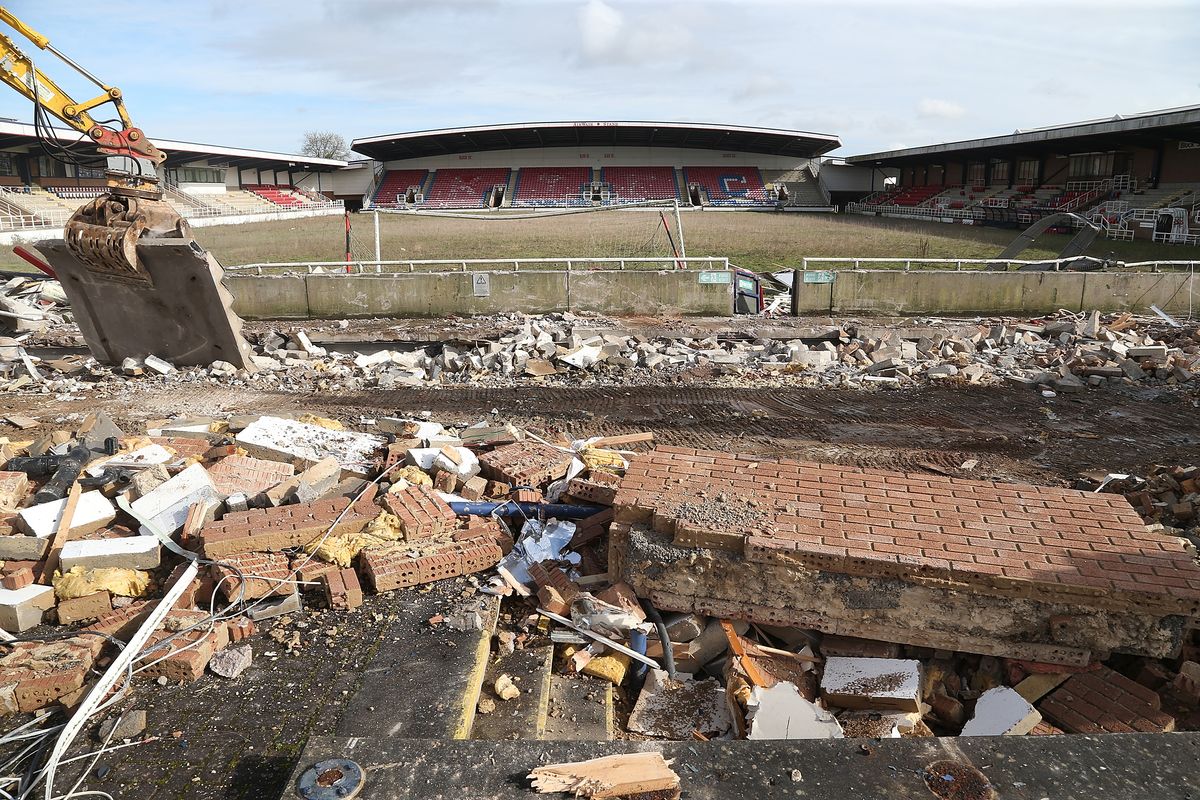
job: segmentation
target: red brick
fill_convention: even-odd
[[[807,554],[834,559],[824,547],[845,548],[848,570],[887,570],[889,562],[926,575],[978,581],[1008,591],[1033,583],[1061,592],[1109,595],[1114,601],[1138,604],[1173,613],[1194,614],[1200,606],[1200,570],[1174,538],[1147,533],[1138,513],[1104,495],[1054,488],[924,476],[746,456],[732,458],[719,452],[685,452],[661,448],[634,457],[614,500],[619,520],[642,521],[652,517],[654,529],[674,536],[676,545],[696,547],[723,546],[725,539],[687,528],[681,537],[675,507],[684,502],[703,503],[725,494],[735,505],[740,498],[753,497],[765,519],[729,530],[752,535],[744,554],[750,560],[776,560],[784,552],[803,562]],[[778,547],[768,546],[766,540],[782,542]]]
[[[1039,705],[1042,713],[1066,731],[1073,733],[1169,732],[1175,728],[1175,719],[1157,708],[1160,701],[1157,693],[1102,665],[1097,671],[1075,674],[1046,697]]]
[[[398,520],[405,539],[411,541],[436,537],[454,529],[458,524],[459,518],[446,502],[430,487],[413,485],[398,492],[389,492],[383,496],[383,504]]]
[[[463,542],[448,542],[430,547],[425,553],[417,557],[410,555],[411,545],[388,545],[365,549],[359,556],[364,578],[375,592],[412,586],[479,571],[495,566],[503,555],[500,546],[493,541],[475,539]]]
[[[295,474],[294,467],[290,464],[238,455],[230,455],[207,468],[216,489],[223,496],[240,493],[252,498]]]
[[[363,597],[357,573],[351,568],[327,572],[321,579],[327,604],[331,609],[346,610],[351,610],[362,605]]]
[[[517,486],[538,486],[560,477],[565,473],[573,458],[571,453],[534,441],[525,441],[499,447],[478,457],[485,477]]]
[[[103,590],[82,597],[59,601],[56,609],[59,624],[65,625],[99,618],[112,611],[111,596],[108,591]]]
[[[257,599],[271,595],[288,595],[294,591],[294,584],[278,582],[293,580],[288,557],[282,553],[268,552],[254,552],[228,555],[213,567],[214,576],[227,600],[232,602],[240,599]]]
[[[617,489],[615,485],[600,482],[592,478],[585,479],[581,478],[574,478],[567,483],[567,493],[584,502],[611,506],[616,495]]]
[[[0,580],[0,584],[3,588],[13,590],[22,588],[31,584],[34,582],[34,577],[33,570],[27,567],[24,567],[4,575]]]
[[[260,551],[276,551],[294,547],[301,547],[324,535],[334,521],[350,504],[345,498],[332,498],[305,504],[288,505],[226,514],[221,520],[206,525],[200,534],[206,556],[215,560],[237,553]],[[381,510],[373,501],[373,494],[368,494],[354,504],[344,516],[334,532],[341,534],[361,531]]]

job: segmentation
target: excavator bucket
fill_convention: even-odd
[[[145,282],[150,279],[137,255],[137,244],[143,237],[192,240],[190,226],[170,205],[161,200],[110,194],[97,197],[76,211],[67,224],[64,235],[72,253],[92,271],[112,277]]]
[[[193,239],[189,225],[171,206],[159,199],[133,196],[117,191],[93,199],[70,218],[62,240],[41,241],[36,245],[59,277],[85,341],[95,357],[103,363],[120,363],[127,359],[154,355],[180,366],[206,365],[223,360],[240,369],[255,370],[251,351],[241,334],[242,322],[232,310],[233,298],[223,286],[223,267]]]

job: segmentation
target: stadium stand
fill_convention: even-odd
[[[511,204],[514,207],[566,207],[590,205],[590,200],[585,200],[584,191],[592,182],[592,169],[588,167],[525,167],[517,172],[516,185]]]
[[[709,205],[718,206],[774,206],[776,201],[768,193],[759,170],[755,167],[684,167],[685,182],[689,187],[696,185],[706,192]]]
[[[429,174],[428,170],[420,169],[410,169],[408,170],[387,170],[379,183],[372,200],[373,205],[384,207],[394,207],[404,205],[409,189],[413,190],[414,202],[423,189]]]
[[[630,167],[605,167],[601,169],[601,181],[610,185],[610,202],[616,204],[623,203],[679,199],[679,191],[674,169],[670,167]]]
[[[493,187],[507,184],[511,170],[506,168],[468,169],[462,168],[448,168],[434,171],[433,181],[425,197],[424,206],[432,208],[480,208],[487,207]]]

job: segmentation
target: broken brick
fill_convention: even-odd
[[[389,492],[383,496],[383,504],[398,520],[405,539],[411,541],[435,537],[454,529],[458,523],[458,517],[448,504],[430,487],[411,485],[398,492]]]
[[[70,624],[97,619],[112,610],[111,595],[106,589],[84,596],[60,601],[57,607],[58,624]]]
[[[502,446],[479,456],[480,465],[485,477],[517,486],[537,486],[560,477],[567,472],[573,458],[571,453],[534,441],[527,441]]]
[[[1169,732],[1175,729],[1175,719],[1160,710],[1161,701],[1157,693],[1106,667],[1102,667],[1093,672],[1075,674],[1054,691],[1045,697],[1038,706],[1043,715],[1067,732],[1084,734],[1148,732]]]

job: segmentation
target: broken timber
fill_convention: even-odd
[[[535,790],[540,793],[570,792],[578,796],[598,800],[639,793],[679,789],[679,776],[670,768],[670,764],[657,751],[609,756],[579,762],[554,764],[535,768],[529,775]]]

